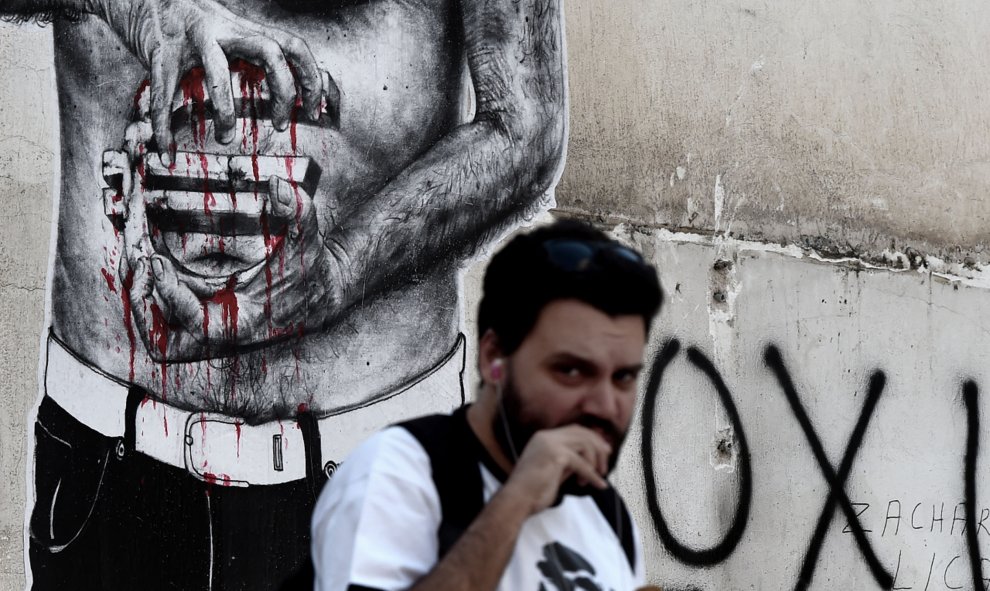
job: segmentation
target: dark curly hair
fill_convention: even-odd
[[[562,220],[515,237],[493,257],[486,270],[478,316],[479,339],[490,329],[496,334],[501,352],[511,356],[534,327],[543,308],[554,300],[575,299],[584,302],[611,316],[636,315],[642,316],[647,332],[662,303],[663,295],[655,268],[644,261],[639,254],[623,246],[592,226],[574,220]],[[587,253],[586,257],[562,263],[554,257],[554,249],[571,247],[576,243],[578,252]]]

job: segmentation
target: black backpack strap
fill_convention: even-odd
[[[444,556],[482,510],[484,504],[482,479],[479,463],[478,443],[466,420],[466,407],[462,407],[450,415],[433,415],[422,417],[398,424],[414,436],[427,453],[431,461],[432,477],[439,497],[442,517],[437,532],[439,544],[438,559]]]
[[[633,525],[630,515],[623,501],[612,486],[607,489],[593,491],[592,496],[599,510],[610,525],[620,540],[632,572],[636,572],[636,558]]]

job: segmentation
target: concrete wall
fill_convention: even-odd
[[[44,327],[45,281],[48,265],[53,193],[53,175],[57,160],[57,111],[52,66],[52,42],[49,30],[33,27],[16,28],[11,25],[0,25],[0,62],[6,82],[0,89],[0,194],[5,212],[0,218],[0,326],[0,353],[0,494],[0,589],[22,589],[24,578],[24,558],[23,554],[26,478],[29,429],[28,414],[38,397],[39,349]]]
[[[870,254],[894,244],[946,256],[979,255],[988,242],[983,228],[990,209],[986,198],[989,112],[986,108],[989,9],[985,4],[964,0],[932,4],[921,2],[787,2],[782,0],[664,1],[637,0],[618,7],[606,2],[569,3],[570,73],[573,104],[569,167],[560,187],[561,205],[603,214],[618,214],[636,221],[703,230],[723,229],[748,238],[809,244],[843,253]],[[713,203],[717,185],[726,197],[720,212]]]
[[[823,261],[799,250],[651,230],[642,232],[619,229],[651,254],[663,271],[663,285],[670,298],[653,339],[653,370],[618,480],[631,494],[648,552],[652,579],[672,589],[788,589],[811,577],[814,589],[877,589],[885,571],[899,589],[974,589],[970,547],[990,558],[990,455],[978,455],[978,438],[986,439],[990,405],[987,400],[987,325],[979,315],[986,305],[986,288],[926,272],[865,268],[858,262]],[[846,499],[862,530],[863,545],[856,541],[855,524],[838,505],[823,517],[828,498]],[[990,560],[982,558],[981,590],[990,582]],[[965,383],[981,393],[966,404]],[[966,524],[966,507],[973,507],[975,522]],[[966,452],[972,452],[973,466],[966,470]],[[968,430],[971,418],[983,427]],[[976,491],[966,492],[967,477]]]
[[[572,127],[566,171],[556,194],[561,213],[594,219],[644,250],[661,270],[668,303],[651,339],[650,361],[660,360],[644,393],[616,481],[631,502],[647,552],[651,580],[672,589],[781,589],[795,587],[802,572],[814,574],[812,589],[876,589],[884,571],[895,578],[897,589],[974,589],[974,563],[990,578],[990,563],[974,560],[974,545],[990,557],[990,458],[973,443],[990,425],[990,402],[980,395],[967,407],[962,386],[990,387],[986,366],[989,301],[980,267],[990,213],[986,98],[988,7],[969,0],[934,5],[886,0],[877,3],[673,2],[571,3],[567,8]],[[22,553],[28,413],[37,396],[37,374],[51,214],[55,111],[50,34],[44,29],[3,25],[0,29],[0,64],[8,81],[0,91],[0,188],[7,212],[0,219],[0,294],[3,304],[0,457],[0,588],[20,588],[25,573]],[[858,517],[865,543],[858,543],[840,506],[830,519],[820,517],[832,490]],[[719,376],[738,410],[734,422],[713,385]],[[466,280],[467,319],[476,300],[477,269]],[[873,378],[876,410],[862,414]],[[680,347],[670,359],[659,354],[673,338]],[[785,370],[794,383],[790,397],[778,379]],[[766,361],[768,345],[779,351],[781,363]],[[846,457],[848,478],[831,477]],[[974,522],[964,529],[965,507],[972,507]],[[813,532],[824,518],[820,541],[812,544]],[[968,429],[971,417],[981,418],[981,430]]]

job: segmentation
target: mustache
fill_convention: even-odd
[[[574,423],[593,430],[597,430],[603,434],[607,442],[614,447],[621,443],[624,439],[624,435],[618,427],[611,422],[603,418],[591,415],[581,415]]]

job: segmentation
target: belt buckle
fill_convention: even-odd
[[[245,487],[252,484],[246,480],[239,479],[225,471],[222,465],[211,472],[205,451],[206,439],[209,425],[227,425],[235,432],[239,442],[241,423],[234,418],[217,413],[198,412],[188,414],[183,435],[183,454],[186,471],[199,480],[211,485]],[[200,431],[199,444],[194,434],[196,429]],[[200,454],[196,454],[196,447],[202,450]]]

